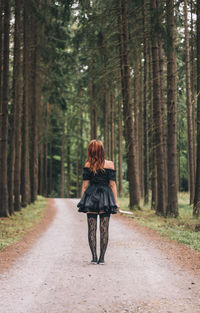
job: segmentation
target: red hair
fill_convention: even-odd
[[[100,140],[94,140],[91,140],[88,147],[88,156],[87,163],[88,161],[90,165],[90,169],[95,173],[96,173],[98,169],[104,170],[105,154],[104,146]]]

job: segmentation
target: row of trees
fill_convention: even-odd
[[[151,193],[151,205],[159,215],[178,216],[178,205],[177,196],[178,190],[190,190],[190,203],[194,205],[194,215],[198,216],[200,211],[200,128],[199,33],[199,1],[153,0],[134,1],[124,0],[101,1],[43,0],[1,0],[0,15],[0,102],[1,118],[0,139],[0,216],[7,216],[36,199],[38,193],[46,196],[79,197],[82,183],[82,168],[86,158],[87,146],[91,138],[100,138],[104,143],[107,158],[113,160],[117,169],[119,194],[130,195],[130,209],[138,208],[142,197],[145,203],[149,202]]]
[[[61,1],[58,8],[53,1],[27,0],[21,1],[2,0],[0,6],[0,68],[2,69],[0,77],[0,109],[1,113],[0,144],[0,216],[8,216],[21,209],[21,206],[25,207],[30,203],[35,201],[38,193],[46,195],[52,192],[61,175],[61,169],[60,160],[64,157],[60,150],[63,144],[62,135],[62,127],[64,120],[66,102],[64,98],[66,93],[66,68],[65,61],[67,57],[65,50],[67,40],[66,35],[69,18],[70,1]],[[52,158],[58,154],[58,160]],[[52,137],[54,130],[57,134]],[[62,77],[59,72],[62,72]]]
[[[118,0],[107,3],[84,1],[76,8],[76,24],[77,28],[76,37],[79,41],[79,53],[83,66],[86,66],[91,86],[89,94],[91,103],[91,137],[101,136],[101,128],[98,132],[98,120],[100,124],[101,106],[104,107],[103,117],[104,121],[104,141],[108,157],[114,160],[114,156],[107,147],[108,138],[110,138],[112,152],[112,142],[117,142],[113,136],[116,130],[118,144],[114,151],[114,155],[118,156],[117,165],[120,174],[125,164],[120,160],[122,142],[121,129],[121,122],[113,127],[113,110],[121,113],[121,102],[123,107],[123,116],[124,132],[127,166],[127,177],[129,185],[130,208],[138,208],[142,196],[145,202],[149,202],[149,190],[152,190],[152,206],[159,215],[178,216],[178,192],[184,185],[185,177],[190,193],[190,204],[194,204],[194,215],[199,215],[199,167],[198,145],[200,140],[197,130],[199,123],[197,114],[199,99],[199,87],[198,83],[199,71],[197,65],[199,61],[198,46],[198,3],[194,1],[144,0],[142,4],[138,1],[131,2]],[[184,170],[186,174],[183,180],[182,174]],[[110,130],[107,122],[110,117]],[[120,178],[118,186],[122,186]]]

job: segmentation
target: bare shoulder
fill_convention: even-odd
[[[105,168],[114,169],[114,165],[113,161],[107,160],[105,160]]]
[[[84,166],[84,167],[88,167],[89,169],[90,165],[89,162],[86,162]]]

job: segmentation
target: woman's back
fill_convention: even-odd
[[[113,169],[114,169],[114,166],[113,161],[107,160],[105,160],[104,164],[104,168]],[[90,167],[90,163],[88,162],[86,162],[85,165],[85,167]]]

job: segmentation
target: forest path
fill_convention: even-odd
[[[30,250],[15,261],[14,266],[0,275],[0,313],[104,313],[130,312],[155,313],[177,313],[181,312],[188,313],[200,313],[200,280],[197,276],[185,271],[157,248],[153,240],[149,240],[138,230],[125,221],[130,220],[119,216],[111,216],[110,227],[110,238],[105,260],[106,265],[92,265],[87,239],[87,226],[85,214],[77,213],[76,206],[78,199],[54,199],[57,210],[54,220],[48,228],[33,245]]]

